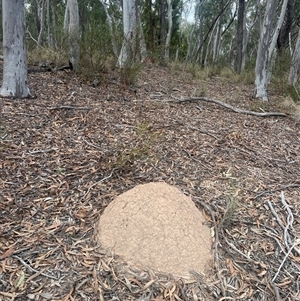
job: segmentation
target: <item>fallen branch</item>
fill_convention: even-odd
[[[270,194],[275,192],[284,190],[290,188],[296,188],[300,187],[300,184],[294,183],[296,184],[291,184],[283,186],[277,189],[264,191],[260,193],[255,196],[254,195],[254,199],[258,199],[257,198],[265,195],[266,194]]]
[[[16,255],[14,255],[11,257],[18,259],[24,267],[26,267],[29,271],[34,273],[38,273],[48,278],[55,279],[53,280],[58,280],[58,278],[54,276],[41,272],[40,272],[37,270],[33,268],[23,260],[23,259]]]
[[[47,109],[52,110],[56,110],[67,109],[82,110],[91,110],[91,108],[87,107],[81,107],[71,106],[63,105],[65,106],[54,107],[50,107]]]
[[[247,110],[245,110],[234,107],[231,105],[215,99],[211,99],[206,97],[192,97],[188,98],[181,99],[167,100],[163,100],[166,102],[173,102],[180,103],[185,102],[204,101],[214,103],[229,109],[237,113],[252,115],[260,117],[273,116],[279,116],[284,117],[288,116],[287,114],[279,112],[255,112]]]
[[[84,200],[89,193],[91,189],[92,188],[97,185],[110,178],[111,178],[115,170],[115,168],[113,168],[109,176],[105,177],[99,181],[93,184],[89,187],[87,191],[81,199],[82,200]],[[85,205],[89,200],[88,200],[83,203]]]

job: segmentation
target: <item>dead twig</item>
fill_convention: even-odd
[[[275,280],[279,274],[281,269],[283,266],[286,260],[292,251],[295,247],[296,246],[300,245],[300,239],[296,239],[294,243],[288,251],[280,265],[277,272],[276,273],[273,278],[272,281],[276,281]]]
[[[23,259],[16,255],[14,255],[11,257],[18,259],[22,265],[23,265],[31,272],[37,273],[42,275],[48,278],[49,278],[53,279],[58,280],[58,278],[54,276],[43,273],[43,272],[41,273],[35,269],[33,268],[23,260]]]
[[[58,110],[67,109],[82,110],[91,110],[91,108],[87,107],[78,107],[74,106],[62,105],[64,106],[54,107],[50,107],[47,109],[52,110]]]
[[[165,100],[162,101],[166,102],[174,102],[178,103],[187,102],[204,101],[214,103],[231,110],[237,113],[251,115],[260,117],[273,116],[277,116],[284,117],[288,116],[287,114],[279,112],[262,112],[264,113],[259,112],[255,112],[247,110],[240,109],[219,100],[207,98],[208,97],[195,97],[185,98],[181,99],[173,97],[175,99]]]
[[[49,149],[45,149],[43,150],[41,149],[39,150],[30,151],[26,154],[32,155],[40,153],[47,153],[52,152],[58,150],[58,148],[50,148]]]
[[[81,199],[82,200],[86,199],[85,198],[89,193],[91,189],[92,188],[97,185],[108,179],[112,177],[114,171],[115,171],[115,167],[114,170],[113,168],[109,176],[105,177],[99,181],[93,184],[89,187],[87,191]]]
[[[276,298],[277,301],[281,301],[282,299],[280,297],[278,287],[274,284],[273,280],[270,280],[269,282],[274,291]]]
[[[258,194],[253,198],[256,199],[257,199],[257,198],[266,194],[268,194],[284,190],[290,188],[296,188],[300,187],[300,184],[288,184],[290,185],[286,185],[281,187],[277,189],[264,191]]]
[[[216,222],[215,215],[213,211],[208,204],[198,199],[196,199],[194,200],[209,211],[214,224],[215,241],[214,243],[215,251],[214,258],[215,256],[215,261],[218,271],[217,276],[220,282],[221,288],[221,289],[223,296],[226,296],[226,292],[223,284],[221,274],[222,270],[220,268],[220,264],[218,247],[220,243],[219,240],[219,233],[218,228]]]

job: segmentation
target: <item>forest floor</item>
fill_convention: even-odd
[[[119,82],[118,74],[104,73],[97,88],[82,82],[81,78],[70,72],[34,73],[29,75],[31,91],[37,95],[37,99],[21,100],[2,99],[0,149],[0,300],[176,300],[300,300],[300,125],[292,117],[260,117],[237,113],[216,104],[203,101],[176,102],[176,100],[193,96],[204,96],[225,102],[241,109],[261,111],[278,111],[283,97],[278,87],[269,89],[270,104],[262,104],[252,99],[253,85],[232,82],[225,76],[217,75],[200,80],[183,71],[145,64],[134,87],[126,87]],[[94,224],[108,203],[118,195],[137,185],[153,181],[164,181],[177,187],[190,196],[214,229],[214,264],[206,278],[197,275],[194,281],[187,282],[166,276],[158,277],[145,273],[125,277],[116,273],[116,260],[104,256],[92,240]]]

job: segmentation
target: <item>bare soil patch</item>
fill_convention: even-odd
[[[30,100],[2,100],[1,122],[4,127],[0,137],[0,192],[0,300],[227,300],[300,300],[299,280],[300,186],[300,126],[290,117],[260,117],[238,114],[212,103],[166,103],[161,100],[193,96],[205,86],[206,96],[249,110],[252,104],[252,86],[231,83],[219,77],[197,82],[190,74],[146,64],[135,87],[125,87],[118,83],[118,77],[113,74],[105,74],[96,88],[83,83],[76,75],[67,72],[30,74],[30,87],[39,98]],[[126,277],[118,274],[115,259],[106,257],[92,241],[93,229],[99,215],[116,196],[139,184],[162,181],[177,187],[194,201],[214,230],[214,266],[206,280],[199,273],[191,283],[138,271]],[[270,91],[271,100],[279,91]]]

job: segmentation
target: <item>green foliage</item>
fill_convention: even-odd
[[[220,220],[219,228],[222,229],[226,229],[229,227],[235,222],[240,204],[238,195],[240,190],[239,187],[240,186],[239,179],[233,175],[233,174],[230,167],[226,172],[223,173],[223,179],[228,181],[228,192],[226,200],[227,205],[221,221]]]
[[[266,101],[262,101],[258,99],[253,99],[250,103],[249,109],[251,110],[249,111],[257,112],[261,112],[268,111],[269,106],[270,108],[270,103]]]
[[[284,99],[281,103],[283,110],[284,111],[292,116],[296,122],[300,122],[300,101],[298,97],[298,101],[295,102],[290,96],[288,96],[284,98]]]
[[[68,48],[59,48],[55,50],[52,49],[47,47],[37,47],[28,52],[27,59],[29,65],[33,65],[37,66],[41,64],[42,63],[50,63],[55,65],[56,66],[60,66],[67,65],[67,64],[69,60],[69,53]]]
[[[299,86],[287,85],[286,84],[285,91],[286,96],[290,97],[295,103],[299,103],[300,105],[300,88]]]
[[[46,4],[43,10],[45,10],[44,17],[44,25],[42,35],[41,33],[42,38],[40,46],[44,46],[51,47],[54,49],[59,49],[64,48],[65,43],[65,39],[63,31],[64,16],[65,8],[65,2],[58,0],[52,0],[50,4],[50,10],[49,15],[50,19],[49,28],[50,33],[51,41],[48,41],[48,35],[47,37],[48,29],[48,23],[46,11]],[[35,0],[28,0],[27,3],[25,13],[25,17],[27,36],[27,46],[30,51],[37,47],[37,43],[39,34],[38,29],[38,22],[35,16]]]
[[[161,1],[156,1],[151,4],[151,11],[149,5],[149,1],[145,1],[143,6],[142,13],[142,20],[143,30],[146,42],[147,48],[151,53],[151,58],[157,62],[164,64],[164,54],[165,38],[167,34],[168,29],[167,14],[167,2],[164,0],[163,11],[161,11],[162,8]],[[170,58],[174,57],[179,44],[181,43],[181,35],[180,30],[181,20],[181,16],[183,8],[183,0],[172,0],[172,7],[173,10],[172,15],[172,33],[170,47]],[[162,18],[165,25],[164,30],[162,33]]]
[[[278,52],[278,54],[273,64],[272,73],[272,77],[271,79],[274,84],[278,87],[279,86],[282,90],[283,91],[284,90],[287,83],[287,80],[289,72],[291,62],[291,58],[290,54],[287,50],[285,51]]]
[[[144,160],[149,160],[149,158],[156,159],[155,155],[153,152],[152,148],[157,142],[159,138],[160,134],[157,132],[153,132],[151,123],[146,121],[137,124],[136,128],[135,135],[129,146],[122,145],[121,141],[117,147],[119,150],[110,168],[124,169],[129,168],[137,161]]]
[[[114,58],[110,40],[109,31],[105,22],[97,24],[99,22],[92,21],[89,26],[85,28],[85,32],[83,37],[80,43],[81,55],[79,68],[78,72],[87,80],[91,80],[96,75],[110,68],[117,60],[112,58]],[[110,65],[110,61],[112,64]]]
[[[123,85],[127,86],[134,85],[138,76],[138,75],[142,69],[142,63],[132,62],[128,61],[124,67],[120,69],[120,80]]]

